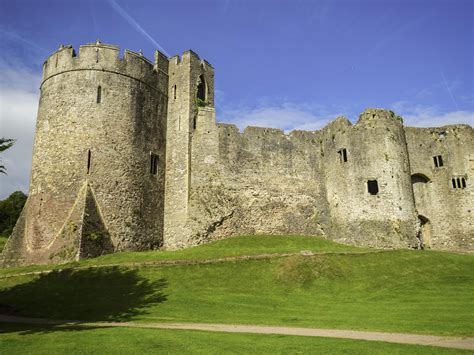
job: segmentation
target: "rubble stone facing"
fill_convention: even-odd
[[[420,247],[420,238],[427,248],[474,250],[474,192],[470,178],[474,171],[474,131],[469,125],[454,125],[437,128],[404,127],[400,119],[392,112],[381,109],[366,109],[354,125],[344,117],[339,117],[319,131],[293,131],[287,134],[279,129],[248,127],[242,132],[233,124],[216,123],[214,104],[214,68],[191,50],[169,59],[157,50],[153,64],[140,54],[126,50],[121,59],[118,47],[97,42],[80,47],[78,57],[71,46],[63,46],[46,60],[44,66],[28,201],[2,255],[4,265],[63,262],[115,251],[183,248],[213,240],[241,234],[297,234],[323,236],[343,243],[382,248]],[[369,193],[368,180],[377,180],[378,194]],[[453,189],[452,178],[464,178],[465,186]],[[432,157],[442,155],[443,167],[436,167]],[[156,174],[152,169],[156,158]]]

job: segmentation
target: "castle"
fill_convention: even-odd
[[[335,241],[368,247],[395,248],[427,247],[431,248],[472,250],[474,246],[474,190],[470,177],[474,172],[474,131],[469,125],[451,125],[438,128],[404,127],[401,119],[392,112],[380,109],[366,109],[354,126],[347,118],[339,117],[319,131],[293,131],[287,135],[279,129],[248,127],[241,133],[235,125],[216,123],[214,104],[214,68],[191,50],[169,59],[156,50],[153,63],[140,54],[126,50],[121,59],[118,47],[98,42],[81,46],[77,56],[72,46],[62,46],[45,61],[36,129],[29,198],[2,255],[4,266],[40,263],[57,263],[95,256],[116,251],[182,248],[234,235],[251,234],[296,234],[324,236]]]

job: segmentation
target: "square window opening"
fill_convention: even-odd
[[[372,195],[377,195],[379,191],[378,182],[377,180],[368,180],[367,182],[368,192]]]

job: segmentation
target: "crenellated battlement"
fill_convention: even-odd
[[[169,58],[169,63],[171,66],[178,67],[182,66],[185,63],[193,63],[199,62],[202,66],[205,71],[207,70],[212,71],[214,70],[213,66],[206,60],[205,59],[201,59],[198,54],[191,50],[186,50],[181,56],[179,55],[174,55],[173,57]]]
[[[43,80],[41,85],[50,78],[57,75],[68,72],[73,71],[87,70],[108,72],[126,76],[142,82],[162,92],[163,88],[159,89],[161,78],[167,76],[168,68],[168,61],[165,55],[157,51],[153,62],[148,59],[140,52],[134,52],[127,49],[124,52],[123,58],[120,58],[120,50],[118,46],[98,42],[80,46],[78,56],[72,46],[65,46],[61,45],[59,49],[45,60],[43,67]]]

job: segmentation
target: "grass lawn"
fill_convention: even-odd
[[[110,267],[91,269],[68,270],[33,276],[17,276],[0,280],[0,303],[20,314],[35,317],[97,321],[180,322],[206,322],[275,325],[386,331],[465,336],[474,336],[474,273],[474,256],[442,252],[402,250],[379,253],[341,255],[337,254],[227,262],[218,264],[140,267]],[[338,251],[344,248],[327,241],[304,237],[285,238],[253,237],[248,239],[259,252],[270,250],[281,252],[305,249],[317,251],[317,243],[322,244],[319,250]],[[178,252],[176,258],[181,259],[188,253],[197,253],[203,258],[220,257],[239,250],[245,254],[244,237],[214,243],[215,250],[209,245]],[[123,253],[113,257],[128,261],[127,254],[135,261],[137,253]],[[160,253],[153,254],[172,257],[172,252]],[[90,259],[80,265],[94,262]],[[231,247],[234,242],[236,251]]]
[[[114,264],[119,263],[146,262],[162,260],[194,260],[213,259],[227,257],[246,255],[252,255],[276,253],[285,253],[298,252],[304,250],[309,250],[315,252],[354,252],[375,251],[372,249],[367,249],[346,245],[336,243],[322,238],[302,236],[274,236],[263,235],[259,236],[243,236],[230,238],[186,249],[175,251],[159,251],[129,252],[115,253],[92,259],[60,265],[41,265],[16,268],[0,269],[0,276],[8,274],[23,272],[64,268],[77,266]]]
[[[9,324],[0,324],[0,341],[2,353],[9,354],[111,354],[146,354],[169,353],[217,354],[230,353],[253,354],[300,354],[305,353],[332,354],[469,354],[469,351],[420,346],[338,339],[272,335],[217,333],[198,331],[143,329],[121,328],[80,329],[50,328]]]

